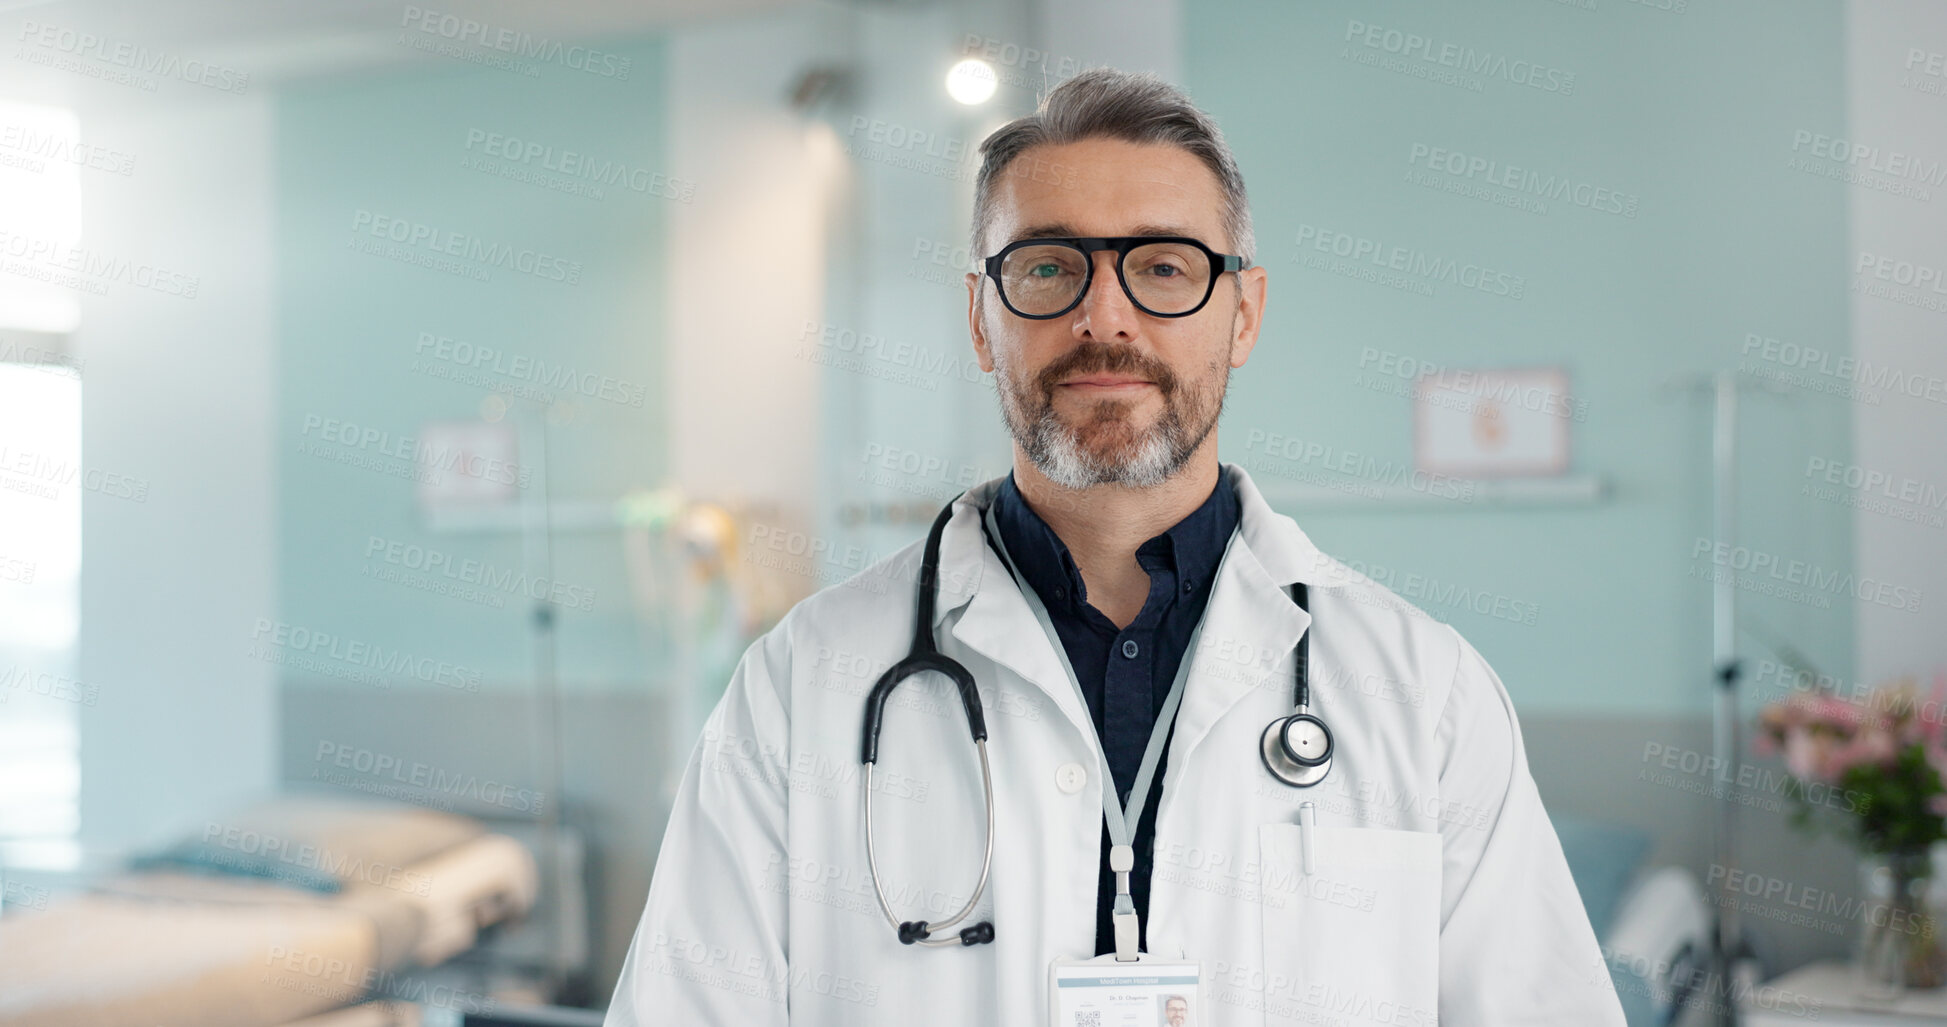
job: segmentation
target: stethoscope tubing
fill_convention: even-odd
[[[994,832],[994,802],[991,772],[985,739],[976,742],[981,766],[986,817],[986,840],[980,877],[966,904],[950,919],[926,924],[926,936],[913,939],[921,944],[941,946],[966,944],[959,936],[938,938],[930,936],[936,932],[948,929],[970,916],[983,893],[991,868]],[[869,870],[879,905],[888,923],[903,935],[907,929],[891,909],[878,873],[872,831],[871,797],[873,764],[867,763],[863,775],[866,845]]]
[[[938,560],[943,532],[959,496],[943,507],[929,530],[920,568],[915,628],[909,654],[882,674],[867,697],[861,750],[863,818],[869,872],[880,909],[903,943],[933,945],[969,945],[992,939],[991,926],[986,926],[984,939],[974,927],[967,930],[976,936],[933,937],[969,917],[981,898],[991,873],[995,820],[995,804],[985,722],[976,681],[961,663],[938,652],[932,629],[938,582]],[[872,827],[873,777],[885,705],[895,688],[907,678],[929,670],[941,673],[955,683],[978,754],[982,778],[986,831],[980,876],[965,905],[953,917],[941,922],[901,921],[892,911],[878,871]]]

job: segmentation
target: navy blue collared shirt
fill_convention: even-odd
[[[1076,674],[1114,778],[1116,795],[1125,807],[1149,737],[1207,601],[1222,556],[1239,521],[1239,502],[1221,473],[1210,497],[1177,524],[1137,547],[1136,560],[1149,576],[1149,593],[1135,619],[1122,629],[1088,602],[1086,585],[1066,545],[1025,501],[1011,473],[997,491],[995,516],[1007,550],[1044,604]],[[1141,920],[1145,948],[1156,817],[1167,758],[1167,741],[1133,838],[1135,864],[1130,876],[1131,895]],[[1116,881],[1109,867],[1110,843],[1105,822],[1102,834],[1096,926],[1096,955],[1114,951],[1111,915]]]

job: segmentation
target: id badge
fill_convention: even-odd
[[[1206,1023],[1200,1000],[1201,971],[1199,962],[1140,954],[1136,961],[1120,962],[1110,953],[1086,960],[1056,959],[1051,967],[1050,992],[1054,1027],[1196,1027]]]

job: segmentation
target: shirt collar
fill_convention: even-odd
[[[1030,584],[1051,609],[1078,608],[1086,602],[1086,585],[1066,545],[1046,522],[1027,504],[1011,472],[1001,482],[995,494],[996,518],[1006,546]],[[1227,475],[1220,473],[1210,495],[1191,513],[1138,548],[1138,554],[1153,555],[1171,561],[1181,595],[1187,585],[1207,595],[1228,542],[1240,521],[1240,501]]]
[[[1004,611],[1010,594],[1016,602],[1021,596],[982,525],[982,511],[994,502],[1006,477],[996,477],[966,490],[952,502],[953,514],[943,533],[940,555],[939,597],[932,622],[936,628],[956,613],[963,619],[951,629],[954,637],[997,662],[1021,670],[1006,641],[1018,635],[1018,626],[1007,617],[1025,614],[1025,609]],[[1236,572],[1280,591],[1293,582],[1304,582],[1314,590],[1370,584],[1370,579],[1320,551],[1292,518],[1273,510],[1248,472],[1240,464],[1222,463],[1225,480],[1234,488],[1238,506]],[[917,540],[903,552],[901,589],[909,593],[916,579],[922,546]],[[1088,725],[1085,709],[1077,724]]]

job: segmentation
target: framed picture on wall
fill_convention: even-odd
[[[1414,383],[1415,463],[1420,470],[1461,478],[1484,478],[1562,475],[1570,466],[1570,421],[1580,419],[1585,404],[1570,393],[1568,371],[1558,367],[1496,369],[1443,369],[1420,376]]]
[[[423,424],[414,448],[418,501],[422,509],[431,510],[447,506],[509,504],[517,500],[522,475],[516,433],[511,424],[474,421],[434,421]]]

